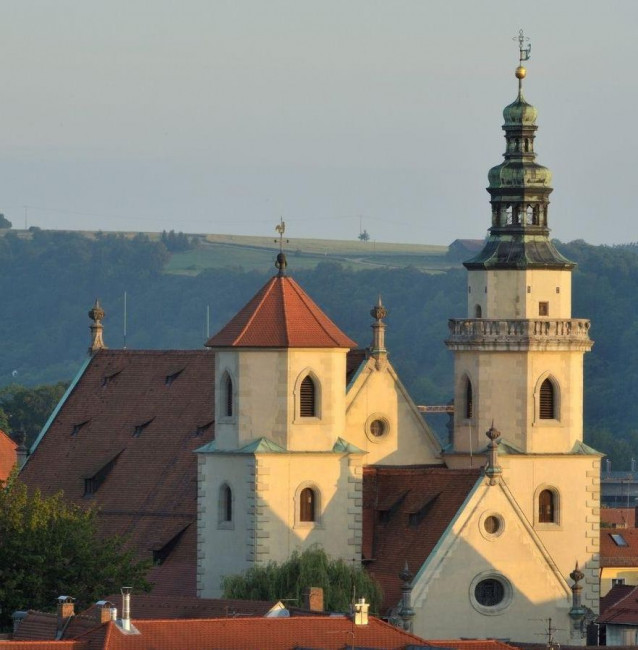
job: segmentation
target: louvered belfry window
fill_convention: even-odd
[[[315,494],[313,490],[307,487],[302,490],[300,494],[300,521],[305,522],[315,522]]]
[[[225,415],[230,418],[233,414],[233,386],[231,377],[226,373],[224,385],[225,395]]]
[[[538,519],[540,523],[553,523],[555,515],[554,493],[551,490],[547,489],[540,492],[539,497],[539,517]]]
[[[465,410],[465,416],[467,420],[473,417],[473,393],[471,381],[466,377],[466,381]]]
[[[542,382],[540,389],[540,411],[539,409],[540,419],[555,419],[555,398],[554,387],[550,379],[548,378]]]
[[[301,382],[300,391],[300,417],[316,417],[316,390],[314,382],[310,376],[306,376]]]

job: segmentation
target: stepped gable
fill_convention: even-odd
[[[16,463],[17,457],[16,451],[17,445],[0,429],[0,483],[4,482],[7,479]]]
[[[102,350],[94,354],[66,397],[21,472],[21,476],[28,485],[49,495],[63,490],[66,498],[78,504],[98,506],[101,531],[106,535],[120,534],[129,536],[129,543],[140,557],[154,559],[159,565],[154,567],[150,576],[160,594],[196,595],[196,531],[197,459],[193,451],[214,439],[214,356],[206,350],[162,351]]]
[[[481,475],[481,469],[450,469],[439,466],[411,466],[407,467],[369,466],[364,468],[363,483],[363,560],[370,574],[378,580],[384,590],[384,607],[389,609],[397,605],[401,597],[401,581],[398,576],[407,561],[410,572],[415,574],[422,566],[459,510]]]
[[[269,280],[262,288],[237,314],[234,318],[215,335],[207,341],[206,346],[213,348],[238,347],[274,348],[356,348],[356,343],[344,334],[323,312],[305,292],[295,280],[285,275],[277,275]]]

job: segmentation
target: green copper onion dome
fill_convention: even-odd
[[[574,264],[562,256],[556,249],[549,238],[548,216],[549,196],[552,191],[552,175],[549,169],[537,163],[534,147],[536,130],[537,109],[525,100],[522,90],[522,82],[527,70],[520,64],[515,73],[519,81],[518,95],[515,101],[508,105],[503,111],[506,146],[503,162],[491,169],[488,174],[489,185],[487,189],[491,196],[492,220],[489,238],[480,254],[464,263],[467,269],[493,268],[516,269],[539,268],[573,268]],[[521,63],[529,58],[530,48],[523,48],[523,33],[519,36]]]

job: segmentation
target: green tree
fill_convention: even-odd
[[[0,427],[5,420],[8,425],[8,432],[14,436],[24,430],[26,437],[26,443],[29,447],[33,442],[64,393],[68,385],[67,381],[49,385],[43,385],[32,388],[12,384],[0,389]]]
[[[4,216],[5,215],[0,213],[0,229],[10,229],[12,226],[12,222],[11,222]]]
[[[355,594],[356,598],[365,597],[373,612],[378,612],[382,601],[382,590],[378,583],[360,566],[355,566],[341,559],[331,559],[320,546],[315,545],[299,554],[296,550],[287,561],[281,564],[271,562],[264,566],[256,566],[248,569],[245,573],[227,576],[223,580],[224,597],[251,600],[292,600],[301,606],[303,589],[311,586],[324,588],[324,607],[329,611],[348,611]]]
[[[363,230],[358,236],[358,239],[364,242],[368,242],[370,238],[370,236],[367,230]]]
[[[30,494],[14,472],[0,492],[0,629],[10,626],[12,611],[31,608],[45,610],[51,610],[57,596],[62,594],[74,596],[81,606],[86,606],[126,585],[148,592],[150,586],[145,577],[151,563],[136,561],[131,551],[124,550],[122,538],[106,538],[98,533],[97,511],[66,503],[60,493],[50,497],[43,497],[38,490]]]

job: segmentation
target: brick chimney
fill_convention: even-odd
[[[106,623],[111,620],[115,620],[117,617],[117,610],[115,606],[112,602],[104,600],[96,601],[96,621],[100,624]]]
[[[67,625],[71,618],[75,615],[74,608],[74,598],[64,595],[60,595],[57,599],[57,604],[56,611],[57,615],[56,636],[56,640],[60,640]]]
[[[310,611],[324,612],[324,596],[323,589],[319,587],[306,587],[303,591],[303,608]]]

